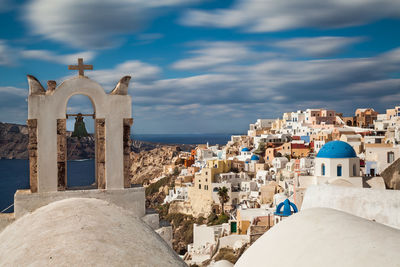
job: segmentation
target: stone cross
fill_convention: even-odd
[[[84,70],[93,70],[93,65],[84,65],[83,62],[83,58],[78,58],[78,65],[69,65],[68,68],[70,70],[79,70],[79,76],[84,76]]]

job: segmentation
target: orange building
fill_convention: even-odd
[[[184,166],[187,168],[192,166],[195,162],[195,157],[197,153],[197,151],[196,150],[192,150],[190,156],[184,160]]]

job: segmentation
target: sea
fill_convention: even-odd
[[[0,212],[13,212],[14,193],[19,189],[29,189],[29,160],[6,160],[2,159],[0,162]],[[150,134],[144,135],[134,135],[133,138],[137,140],[159,143],[174,144],[206,144],[207,142],[211,145],[219,144],[224,145],[230,140],[231,134],[182,134],[180,135]],[[93,159],[89,159],[85,160],[67,161],[67,177],[68,187],[78,187],[91,185],[95,180],[95,163]]]

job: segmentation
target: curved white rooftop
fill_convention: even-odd
[[[221,260],[216,262],[212,265],[210,266],[212,267],[233,267],[234,265],[230,262],[226,260]]]
[[[272,228],[262,236],[243,254],[235,265],[235,267],[269,266],[290,267],[311,267],[315,266],[334,267],[350,267],[359,266],[368,267],[383,266],[388,267],[400,266],[400,258],[397,251],[400,246],[400,231],[390,227],[336,210],[323,208],[315,208],[302,211],[285,219]]]
[[[20,218],[3,230],[0,234],[0,261],[3,266],[143,266],[187,266],[167,244],[164,240],[140,219],[134,216],[127,211],[117,206],[101,200],[84,198],[73,198],[54,202]]]

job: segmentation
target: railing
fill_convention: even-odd
[[[1,211],[0,213],[3,213],[10,208],[14,206],[14,203],[12,204],[6,208]]]

